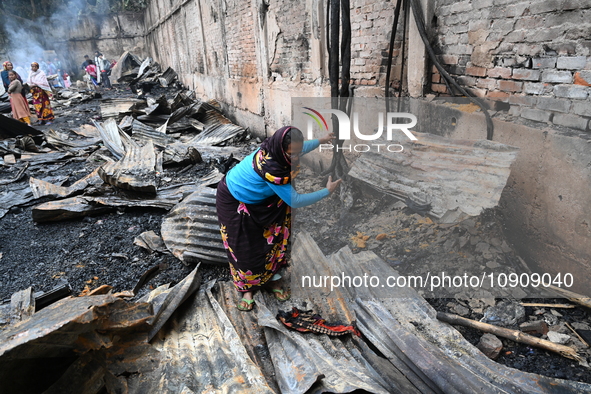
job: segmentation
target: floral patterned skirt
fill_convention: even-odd
[[[31,88],[32,97],[32,101],[39,121],[45,122],[54,121],[54,114],[50,102],[48,94],[44,90],[38,87]]]
[[[272,197],[261,204],[245,204],[235,199],[228,189],[224,178],[219,184],[217,191],[216,205],[222,240],[227,252],[234,283],[238,291],[243,292],[252,291],[266,284],[281,267],[286,264],[286,253],[291,227],[291,208],[277,196]]]

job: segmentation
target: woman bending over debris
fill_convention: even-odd
[[[45,73],[39,69],[39,64],[34,61],[31,65],[31,71],[28,82],[33,98],[33,103],[39,122],[38,124],[45,124],[49,125],[54,119],[54,114],[50,102],[50,96],[52,92]]]
[[[290,293],[282,288],[278,281],[282,277],[276,272],[286,264],[285,255],[291,229],[291,209],[311,205],[326,197],[336,189],[341,181],[333,182],[330,177],[325,188],[309,194],[297,194],[290,181],[298,174],[301,156],[315,149],[322,143],[327,143],[335,136],[331,133],[319,139],[304,142],[302,133],[299,129],[287,126],[277,130],[274,135],[263,142],[258,150],[248,156],[227,173],[218,186],[216,206],[222,239],[227,252],[234,284],[243,297],[237,305],[238,310],[249,311],[254,307],[253,292],[264,286],[274,293],[277,300],[286,302],[290,297]]]
[[[23,97],[22,92],[23,88],[21,82],[17,78],[17,73],[14,71],[9,71],[8,74],[9,80],[11,81],[8,87],[7,92],[9,94],[13,117],[18,120],[27,124],[30,125],[30,112],[27,100]]]

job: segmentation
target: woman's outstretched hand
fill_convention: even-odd
[[[332,176],[329,176],[326,186],[326,187],[331,194],[333,193],[340,184],[342,181],[342,179],[340,179],[336,181],[333,182],[332,180]]]
[[[319,143],[322,144],[326,144],[331,142],[331,140],[335,138],[335,134],[331,132],[319,138]]]

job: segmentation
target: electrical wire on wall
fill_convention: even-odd
[[[492,141],[494,132],[494,126],[491,117],[485,104],[479,98],[475,97],[461,86],[457,82],[443,67],[437,58],[433,48],[430,44],[424,22],[422,9],[419,0],[405,0],[405,19],[408,9],[408,1],[412,10],[419,34],[425,46],[430,59],[443,78],[449,92],[453,95],[454,91],[452,87],[468,98],[473,103],[480,107],[486,119],[487,131],[487,139]],[[390,98],[390,76],[392,63],[394,43],[395,39],[402,0],[398,0],[396,5],[390,43],[387,66],[386,77],[385,96]],[[402,67],[400,83],[402,85],[404,71]],[[386,104],[387,112],[389,109],[389,100],[386,98]],[[402,86],[400,86],[399,91],[399,99],[402,94]],[[404,29],[406,30],[408,24],[404,23]],[[403,38],[402,46],[404,47],[405,38]],[[404,56],[401,61],[404,65]]]
[[[491,117],[485,104],[479,99],[472,95],[461,86],[457,82],[442,66],[438,60],[428,38],[424,22],[422,9],[418,0],[410,0],[410,2],[414,18],[420,35],[425,46],[426,46],[427,52],[431,60],[437,69],[447,82],[454,87],[464,95],[473,103],[480,107],[485,117],[487,126],[487,140],[493,140],[494,126]],[[453,94],[452,90],[449,91]]]

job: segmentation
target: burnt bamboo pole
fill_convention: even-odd
[[[561,355],[564,357],[575,360],[583,363],[583,359],[577,354],[576,350],[570,347],[554,343],[550,341],[541,339],[522,332],[517,330],[509,329],[469,319],[457,315],[441,312],[437,312],[437,319],[455,325],[459,325],[477,329],[484,332],[493,334],[516,342],[525,344],[553,352]]]

